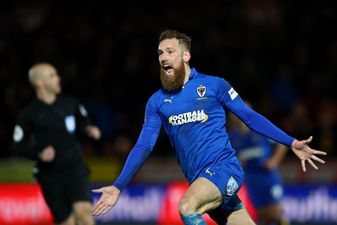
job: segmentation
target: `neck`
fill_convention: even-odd
[[[55,102],[56,98],[56,94],[52,93],[48,93],[44,91],[41,91],[37,90],[36,93],[37,98],[43,102],[47,104],[51,104]]]
[[[184,84],[186,84],[189,79],[191,71],[191,69],[189,65],[186,65],[185,68],[185,75]]]

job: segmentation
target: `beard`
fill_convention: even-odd
[[[161,67],[160,72],[160,76],[162,87],[165,90],[163,91],[171,92],[181,90],[184,84],[185,74],[185,69],[183,63],[182,63],[177,67],[172,67],[174,71],[173,74],[174,75],[168,75],[166,74],[164,69]]]

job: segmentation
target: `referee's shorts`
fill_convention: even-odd
[[[43,171],[35,175],[36,178],[41,187],[44,198],[48,206],[51,211],[55,223],[60,223],[64,221],[72,214],[73,208],[73,204],[80,201],[91,201],[91,194],[89,188],[89,170],[86,165],[81,163],[82,164],[75,165],[68,169],[59,173],[51,173]]]

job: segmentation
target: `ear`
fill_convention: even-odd
[[[41,88],[39,87],[43,86],[43,81],[40,79],[36,79],[33,84],[33,86],[37,87],[35,88]]]
[[[189,62],[189,61],[191,57],[191,55],[189,51],[184,51],[183,54],[183,59],[185,63]]]

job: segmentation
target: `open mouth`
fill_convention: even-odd
[[[168,64],[165,64],[161,67],[167,72],[165,73],[169,74],[173,73],[174,70],[172,66]]]

